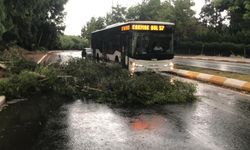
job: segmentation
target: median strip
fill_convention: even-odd
[[[178,74],[177,75],[193,79],[201,81],[207,82],[221,86],[224,86],[230,88],[247,91],[248,92],[250,92],[250,82],[240,80],[229,78],[224,77],[220,76],[213,75],[201,73],[192,71],[188,71],[180,69],[175,69],[170,72],[176,74]]]

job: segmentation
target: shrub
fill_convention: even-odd
[[[224,56],[228,57],[232,55],[239,56],[244,56],[249,57],[249,49],[247,45],[225,42],[219,43],[221,42],[200,43],[202,42],[180,42],[178,46],[176,52],[178,54],[200,55],[202,54],[212,56]]]
[[[82,93],[83,97],[92,93],[90,99],[97,99],[97,101],[103,103],[107,103],[119,105],[123,105],[127,104],[130,105],[134,104],[141,105],[162,104],[184,102],[189,102],[194,100],[195,98],[194,94],[196,89],[194,85],[186,83],[175,81],[174,83],[170,82],[170,78],[164,77],[158,74],[154,73],[144,73],[131,77],[127,69],[123,69],[120,65],[115,64],[103,63],[97,63],[93,61],[85,60],[77,59],[79,60],[73,60],[69,62],[65,69],[66,74],[74,76],[77,79],[76,84],[78,87],[78,92]],[[92,88],[92,90],[88,90],[81,92],[84,87]]]
[[[9,50],[5,50],[1,56],[0,59],[1,60],[7,63],[7,65],[9,73],[14,74],[18,74],[22,72],[24,70],[34,71],[37,65],[35,62],[26,60],[22,55],[23,51],[25,51],[25,50],[18,48],[10,48]]]
[[[1,80],[0,81],[0,95],[6,95],[7,97],[14,98],[21,98],[25,96],[30,95],[36,91],[37,89],[38,82],[37,77],[37,75],[33,73],[25,71],[24,71],[17,75],[13,75],[7,79]]]
[[[246,55],[247,58],[250,58],[250,44],[245,47]]]
[[[162,76],[158,74],[154,73],[143,73],[132,78],[124,78],[116,77],[111,80],[106,80],[103,84],[103,91],[100,96],[99,101],[104,102],[117,104],[122,105],[135,105],[133,104],[141,105],[164,104],[171,103],[190,102],[196,99],[195,98],[194,94],[196,90],[195,86],[191,84],[184,83],[177,81],[171,83],[170,78]]]
[[[96,99],[98,102],[107,103],[118,105],[144,105],[161,104],[185,102],[189,102],[195,100],[195,86],[191,84],[179,82],[180,81],[171,82],[170,78],[161,76],[161,75],[154,73],[144,73],[137,75],[131,77],[127,69],[123,69],[120,65],[107,63],[99,63],[89,60],[75,59],[77,60],[72,60],[67,64],[61,65],[57,64],[49,66],[36,66],[34,70],[36,72],[32,72],[25,70],[21,71],[20,74],[12,74],[8,79],[0,81],[0,94],[12,98],[20,98],[32,95],[33,94],[39,94],[49,92],[55,94],[70,96],[74,96],[77,98],[85,97],[87,96],[91,99]],[[47,78],[41,78],[43,74]]]

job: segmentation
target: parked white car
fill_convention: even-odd
[[[92,48],[84,48],[82,52],[82,57],[93,57],[93,52]]]

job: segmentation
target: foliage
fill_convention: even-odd
[[[176,24],[176,39],[180,41],[183,40],[189,40],[193,33],[197,32],[197,21],[195,18],[195,12],[190,8],[195,5],[194,4],[192,0],[173,0],[174,8],[172,11],[173,14],[172,19]]]
[[[121,105],[145,105],[162,104],[171,103],[190,102],[195,99],[194,92],[195,94],[195,86],[186,83],[182,83],[178,81],[170,82],[170,78],[164,77],[158,74],[152,73],[143,73],[130,78],[125,76],[119,77],[121,76],[112,76],[112,80],[108,79],[103,81],[103,87],[104,91],[99,99],[100,102],[104,102]]]
[[[108,103],[118,105],[133,105],[131,104],[140,105],[165,104],[170,103],[189,102],[194,100],[195,98],[194,94],[196,89],[194,85],[177,81],[171,82],[170,78],[159,75],[155,73],[145,73],[131,77],[126,69],[122,69],[119,65],[113,64],[102,64],[91,61],[77,60],[72,60],[67,67],[66,65],[65,71],[69,74],[77,78],[76,85],[84,89],[84,87],[92,87],[97,100],[102,103]],[[92,90],[87,90],[87,94]]]
[[[3,23],[6,17],[5,13],[5,9],[4,5],[3,0],[0,0],[0,23],[1,21],[0,28],[0,40],[1,42],[2,35],[5,31],[5,27],[2,23],[2,21]]]
[[[91,18],[91,20],[83,27],[82,32],[82,37],[89,39],[92,31],[102,28],[107,25],[114,24],[120,22],[125,22],[126,20],[149,21],[168,21],[176,23],[176,36],[178,40],[185,40],[190,38],[195,31],[201,31],[197,27],[198,22],[194,15],[196,13],[190,8],[195,5],[192,0],[173,0],[161,2],[160,0],[144,0],[143,2],[137,5],[130,7],[127,9],[117,4],[117,6],[113,7],[111,13],[108,13],[105,18],[101,18],[101,26],[96,27],[97,18]]]
[[[3,0],[3,7],[2,4],[2,0],[0,2],[1,13],[0,17],[1,19],[1,23],[5,28],[4,32],[1,32],[2,35],[0,35],[7,44],[12,42],[21,46],[28,49],[35,49],[41,47],[45,47],[51,50],[57,43],[59,34],[64,30],[63,20],[64,16],[63,9],[64,11],[64,5],[68,0],[48,0],[44,1],[30,0]]]
[[[24,70],[33,71],[35,70],[37,64],[35,62],[31,61],[29,61],[25,59],[24,58],[22,52],[23,54],[23,49],[21,49],[18,47],[13,47],[8,50],[5,50],[2,55],[1,54],[0,60],[7,62],[7,68],[9,73],[12,74],[18,74]]]
[[[194,95],[196,89],[194,85],[177,81],[171,81],[169,77],[164,77],[155,73],[143,73],[139,75],[130,76],[128,70],[122,68],[119,64],[100,63],[90,60],[85,60],[79,59],[77,60],[72,60],[68,63],[63,65],[57,64],[49,65],[51,66],[36,65],[34,69],[28,69],[25,65],[22,70],[16,66],[13,68],[18,68],[19,73],[9,74],[8,79],[0,80],[0,94],[5,95],[9,98],[21,98],[31,96],[34,94],[49,93],[53,92],[55,94],[70,96],[74,96],[76,98],[80,98],[87,97],[98,102],[119,105],[144,105],[161,104],[185,102],[190,102],[196,99]]]
[[[105,24],[105,19],[101,17],[98,18],[92,17],[89,22],[87,22],[85,26],[82,28],[81,33],[82,38],[87,39],[88,41],[88,45],[90,45],[90,43],[91,33],[96,30],[104,28]]]
[[[114,24],[119,22],[123,22],[127,19],[125,18],[126,14],[126,7],[122,7],[121,5],[117,4],[117,5],[112,7],[112,9],[111,13],[107,13],[105,20],[105,25],[109,25]]]
[[[176,52],[176,54],[193,54],[200,55],[219,56],[224,56],[228,57],[232,55],[235,56],[243,56],[249,58],[250,56],[250,52],[249,45],[243,44],[239,44],[227,42],[181,42],[180,44],[179,42]]]
[[[212,30],[214,30],[221,33],[223,32],[224,22],[227,18],[227,17],[222,15],[222,10],[217,8],[214,2],[213,1],[210,3],[208,3],[205,5],[203,7],[200,14],[200,18],[199,18],[202,23],[206,26]]]
[[[129,19],[136,20],[150,21],[155,20],[155,21],[160,20],[160,16],[159,11],[161,8],[161,4],[160,0],[144,0],[141,4],[134,6],[130,7],[128,10],[127,18]]]
[[[0,81],[0,95],[5,95],[10,97],[8,98],[21,98],[22,96],[26,96],[30,94],[35,92],[37,88],[38,84],[37,76],[34,74],[27,71],[23,71],[18,75],[13,75],[7,79],[1,80]]]
[[[81,50],[86,47],[88,46],[88,42],[87,39],[82,38],[79,36],[74,36],[62,35],[60,36],[60,40],[58,46],[57,50],[58,49],[63,50]]]

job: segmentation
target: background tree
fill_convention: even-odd
[[[0,26],[0,42],[1,40],[2,35],[5,31],[5,27],[3,23],[4,23],[5,17],[5,12],[3,0],[0,0],[0,23],[1,21]]]
[[[250,23],[249,12],[250,8],[250,4],[249,0],[232,0],[234,1],[228,0],[214,0],[211,2],[214,2],[217,8],[224,11],[224,10],[228,12],[228,14],[230,22],[230,31],[234,33],[236,33],[240,31],[248,30],[250,29],[249,25]]]
[[[126,17],[131,20],[137,20],[150,21],[154,20],[155,21],[160,20],[160,15],[159,11],[161,8],[161,1],[159,0],[143,0],[143,2],[142,3],[135,6],[129,8],[128,11],[127,15]]]
[[[224,24],[223,23],[227,18],[227,17],[222,15],[222,10],[218,9],[215,5],[214,2],[210,2],[212,3],[206,3],[208,4],[204,5],[201,11],[199,19],[203,24],[204,25],[212,30],[215,30],[216,32],[223,33],[223,28]]]
[[[87,42],[89,46],[90,44],[91,33],[96,30],[101,29],[105,27],[105,19],[101,17],[95,18],[96,17],[92,17],[89,22],[87,22],[85,26],[82,28],[81,33],[81,37],[85,39],[87,39],[88,42]]]
[[[127,20],[140,20],[141,9],[140,11],[141,7],[141,5],[137,5],[135,6],[129,7],[126,15]]]
[[[59,42],[58,49],[65,50],[81,50],[86,47],[88,46],[87,39],[85,39],[79,36],[73,36],[65,35],[61,35],[60,38]]]
[[[194,6],[194,4],[192,0],[176,0],[173,2],[174,6],[174,10],[173,12],[175,21],[173,22],[176,22],[176,31],[177,37],[184,40],[188,40],[192,33],[193,34],[195,31],[195,25],[196,23],[195,12],[190,8]]]
[[[126,21],[126,7],[122,7],[121,5],[117,4],[116,6],[112,7],[112,9],[111,13],[107,13],[105,20],[106,22],[105,21],[106,25],[116,24],[114,23],[122,22]]]
[[[4,4],[5,10],[12,10],[5,12],[5,16],[4,24],[9,27],[2,35],[4,42],[9,43],[13,42],[25,48],[30,49],[35,49],[39,47],[45,47],[51,49],[57,44],[58,38],[64,29],[63,19],[65,14],[63,12],[64,8],[64,4],[66,4],[67,0],[43,0],[39,1],[35,0],[3,0]]]

